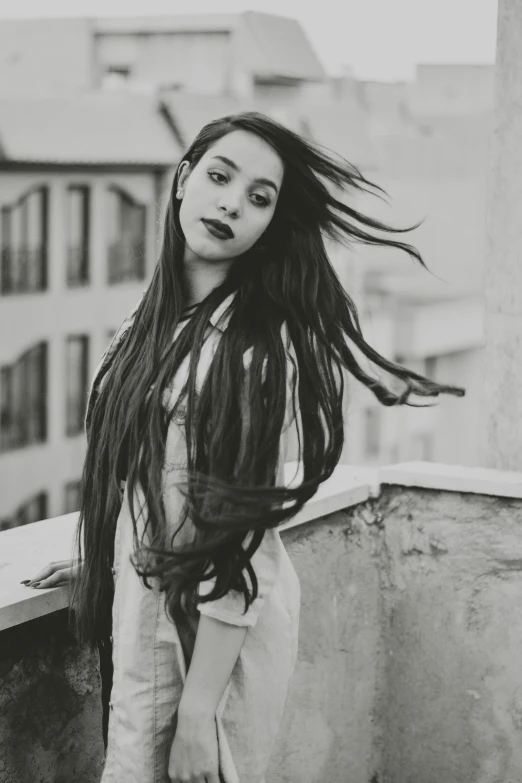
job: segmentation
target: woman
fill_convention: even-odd
[[[419,251],[398,241],[377,237],[369,230],[398,231],[367,217],[335,198],[340,189],[380,190],[344,160],[336,158],[259,113],[245,113],[217,120],[204,127],[178,166],[168,206],[160,258],[149,287],[117,333],[95,374],[86,415],[88,445],[82,480],[77,563],[52,564],[35,578],[43,588],[69,580],[75,630],[80,641],[100,644],[103,670],[114,667],[103,783],[239,783],[262,783],[277,735],[296,658],[300,594],[299,581],[279,536],[278,525],[298,512],[336,468],[343,445],[343,372],[349,371],[385,405],[411,404],[410,395],[465,394],[463,389],[438,384],[380,356],[363,339],[355,307],[330,265],[322,237],[400,248],[422,263]],[[358,366],[347,339],[366,357],[405,385],[397,395]],[[291,442],[298,442],[302,479],[285,486],[284,462]]]

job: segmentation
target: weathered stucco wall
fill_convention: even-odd
[[[517,783],[522,780],[522,613],[522,500],[428,490],[384,489],[380,502],[387,509],[382,567],[383,625],[385,672],[378,713],[382,740],[383,783]]]
[[[371,508],[373,501],[368,502],[286,531],[283,540],[301,581],[301,604],[298,660],[287,702],[284,721],[267,777],[267,783],[370,783],[379,766],[379,732],[374,723],[374,707],[377,691],[382,682],[382,662],[380,636],[380,617],[379,552],[382,539]]]
[[[74,644],[67,630],[66,609],[0,632],[0,783],[99,783],[103,757],[103,743],[101,723],[100,681],[98,671],[98,657]]]
[[[271,762],[266,783],[519,783],[522,779],[522,613],[522,499],[462,492],[400,487],[383,484],[379,497],[283,531],[283,540],[300,578],[302,594],[299,655],[288,698],[282,729]],[[67,633],[66,611],[59,611],[0,633],[0,783],[98,783],[103,759],[98,657],[76,647]]]

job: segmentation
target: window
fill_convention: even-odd
[[[381,413],[379,409],[375,407],[365,409],[365,437],[364,452],[366,458],[373,458],[378,457],[380,450],[380,421]]]
[[[84,186],[72,186],[68,188],[67,197],[67,283],[69,287],[84,285],[89,282],[89,228],[90,216],[89,189]]]
[[[47,493],[42,491],[31,498],[17,509],[10,517],[0,520],[0,531],[5,530],[45,519],[48,517],[47,508]]]
[[[128,194],[116,187],[111,187],[107,194],[107,213],[108,265],[108,283],[117,283],[132,280],[143,280],[145,276],[145,241],[146,207],[135,202]]]
[[[12,365],[7,365],[0,368],[0,451],[5,451],[45,441],[46,437],[47,377],[47,343],[42,342],[26,352]]]
[[[79,502],[80,480],[77,480],[66,483],[64,490],[64,514],[72,513],[79,510]]]
[[[46,290],[47,284],[47,215],[48,193],[46,186],[33,189],[12,205],[2,207],[1,214],[2,247],[1,252],[1,281],[0,290],[2,294],[21,293]]]
[[[83,432],[83,426],[88,390],[88,336],[80,335],[67,338],[66,345],[66,435],[75,435]]]

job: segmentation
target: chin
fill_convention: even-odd
[[[226,253],[222,250],[214,245],[210,242],[202,242],[201,240],[192,242],[188,238],[187,243],[188,249],[195,255],[204,261],[215,262],[222,261],[230,258],[230,254]]]

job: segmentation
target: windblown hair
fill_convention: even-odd
[[[182,314],[184,236],[180,224],[176,174],[166,213],[160,258],[131,326],[118,345],[86,421],[88,443],[81,484],[77,544],[80,567],[70,600],[76,636],[92,645],[110,634],[113,582],[111,573],[116,523],[121,505],[117,466],[128,448],[127,481],[135,539],[135,568],[148,588],[150,577],[158,577],[170,618],[180,611],[195,612],[199,601],[219,599],[231,589],[243,592],[246,610],[257,595],[257,583],[250,559],[262,541],[264,532],[296,514],[333,472],[340,459],[343,443],[344,370],[368,387],[383,406],[412,405],[410,394],[433,398],[442,393],[464,396],[464,389],[435,382],[381,356],[364,340],[355,304],[341,284],[329,260],[324,240],[399,248],[427,268],[416,248],[376,233],[402,233],[418,227],[393,228],[367,216],[335,197],[342,192],[387,193],[364,177],[355,166],[261,114],[250,112],[217,119],[204,127],[183,157],[193,167],[217,140],[238,128],[257,135],[272,147],[284,163],[283,183],[272,222],[252,249],[235,260],[225,281],[210,293],[174,342],[172,336]],[[180,526],[189,518],[197,533],[193,546],[182,548],[168,538],[161,482],[167,433],[173,412],[164,408],[161,397],[188,353],[190,363],[186,394],[187,473],[181,489],[185,502]],[[281,334],[284,323],[294,351],[293,395],[301,416],[300,458],[303,468],[303,482],[292,488],[275,486],[280,441],[285,412],[288,358]],[[201,390],[196,392],[196,370],[210,315],[231,292],[235,292],[230,317]],[[405,386],[395,393],[359,366],[350,343],[372,362]],[[137,484],[143,493],[145,522],[149,544],[139,540],[133,498]],[[206,598],[197,596],[198,583],[216,576],[216,583]],[[242,355],[253,346],[252,363],[245,371]],[[252,592],[245,578],[245,570],[252,582]]]

